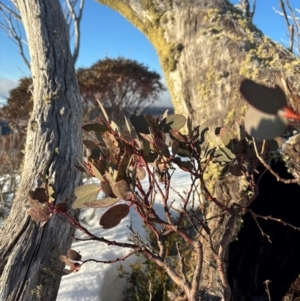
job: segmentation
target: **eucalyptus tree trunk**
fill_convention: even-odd
[[[60,254],[65,254],[71,243],[70,235],[73,230],[71,226],[54,216],[42,227],[30,218],[26,213],[26,205],[29,190],[37,187],[41,184],[39,173],[43,174],[49,178],[49,182],[53,184],[57,191],[56,202],[64,202],[67,198],[71,204],[73,197],[73,191],[79,183],[80,179],[73,166],[77,159],[81,157],[81,102],[73,62],[68,43],[65,21],[58,0],[16,0],[19,9],[21,14],[29,45],[33,83],[33,91],[34,107],[28,127],[23,171],[18,191],[13,203],[11,212],[0,235],[0,301],[9,300],[14,301],[47,300],[51,301],[55,300],[59,286],[63,265],[58,258]]]
[[[240,81],[246,77],[268,84],[272,83],[276,73],[281,72],[286,77],[295,79],[300,63],[293,55],[281,46],[264,37],[260,31],[234,7],[226,0],[195,0],[183,1],[171,0],[167,1],[153,0],[97,0],[101,3],[109,6],[119,12],[144,33],[156,49],[164,72],[175,109],[176,113],[182,113],[190,116],[194,126],[199,125],[210,127],[210,135],[211,143],[216,144],[218,140],[214,134],[214,129],[224,125],[232,127],[236,121],[241,122],[247,106],[240,96],[238,89]],[[200,238],[204,248],[202,277],[200,283],[199,292],[206,292],[207,300],[230,300],[231,290],[226,279],[225,258],[229,244],[239,231],[241,222],[241,214],[235,214],[233,203],[245,204],[249,198],[244,192],[246,178],[229,176],[219,182],[217,169],[211,171],[214,190],[215,196],[224,204],[232,209],[233,215],[221,214],[223,210],[211,202],[206,213],[209,217],[221,215],[209,223],[209,227],[214,234],[212,241],[214,253],[210,243]],[[298,74],[298,80],[292,80],[295,86],[300,83]]]

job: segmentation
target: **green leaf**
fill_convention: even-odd
[[[244,79],[241,83],[240,87],[240,91],[245,100],[252,106],[258,110],[265,113],[270,114],[277,114],[277,112],[287,106],[287,101],[286,96],[284,92],[280,87],[276,85],[275,88],[264,86],[266,85],[261,85],[249,79]]]
[[[227,162],[227,163],[232,161],[235,160],[236,157],[235,154],[232,153],[230,149],[226,148],[222,148],[220,147],[214,152],[213,157],[213,161],[222,162]]]
[[[177,157],[175,158],[174,158],[173,162],[177,164],[179,167],[185,171],[191,171],[193,167],[192,163],[189,161],[182,161],[181,158]]]
[[[185,157],[190,157],[190,151],[188,147],[184,144],[183,143],[179,143],[179,147],[177,153],[178,156]]]
[[[109,122],[109,119],[106,111],[98,98],[96,96],[96,99],[101,110],[107,122]]]
[[[225,146],[227,147],[230,146],[231,141],[236,138],[235,135],[232,130],[227,127],[222,127],[220,130],[220,138],[224,145]]]
[[[81,186],[80,186],[75,189],[75,194],[77,198],[72,207],[74,209],[86,207],[84,205],[84,203],[89,202],[95,200],[100,190],[99,186],[98,186],[94,184],[86,184]]]
[[[286,129],[288,125],[288,120],[285,118],[278,115],[264,113],[258,110],[253,107],[249,107],[249,108],[245,116],[244,125],[245,123],[245,129],[247,133],[255,138],[263,140],[265,139],[267,140],[275,138],[283,133]]]
[[[89,123],[91,124],[86,124],[82,126],[82,129],[88,132],[91,131],[100,132],[102,133],[108,130],[108,127],[105,125],[98,123]]]
[[[87,148],[91,150],[99,148],[95,143],[96,142],[94,142],[90,140],[84,140],[82,141],[83,143],[86,147]]]
[[[110,198],[105,198],[99,199],[92,201],[84,203],[85,207],[92,208],[104,208],[109,207],[117,203],[120,200],[117,198],[112,198],[108,197]]]
[[[280,148],[281,148],[284,143],[284,142],[283,138],[279,137],[277,137],[275,138],[267,141],[267,149],[270,151],[276,151]]]
[[[140,115],[131,115],[130,118],[130,120],[133,126],[137,133],[139,133],[150,134],[149,125],[146,120],[144,116]]]
[[[174,114],[168,116],[161,121],[158,127],[158,129],[159,129],[167,133],[169,133],[170,130],[177,130],[177,131],[183,127],[186,123],[186,118],[184,115],[178,114]]]
[[[107,229],[112,228],[118,225],[122,219],[128,215],[129,211],[129,206],[126,204],[121,204],[114,206],[107,210],[102,216],[99,223],[104,229]]]
[[[92,173],[96,176],[95,177],[101,181],[104,181],[104,179],[102,175],[96,166],[92,163],[91,164],[90,162],[91,166],[90,165]]]

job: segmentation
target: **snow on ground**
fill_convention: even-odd
[[[132,256],[124,261],[111,264],[107,264],[90,262],[83,265],[79,272],[61,277],[62,279],[56,301],[123,301],[123,291],[126,285],[126,279],[118,277],[119,272],[117,268],[121,263],[126,271],[130,271],[129,265],[137,259]],[[133,229],[138,232],[141,237],[145,237],[145,230],[143,229],[141,221],[134,208],[131,206],[129,215],[121,221],[119,225],[111,229],[104,229],[98,225],[101,216],[106,209],[86,209],[81,214],[81,219],[92,233],[98,236],[112,240],[124,242],[128,241],[127,236],[130,232],[127,226],[132,223]],[[71,248],[81,253],[83,260],[92,258],[100,260],[112,260],[123,256],[130,252],[130,250],[112,246],[108,246],[103,243],[91,241],[74,241]],[[190,182],[190,175],[177,169],[172,177],[171,184],[181,194],[189,188]],[[163,218],[163,209],[161,205],[161,201],[157,195],[156,209]],[[178,200],[178,196],[174,191],[170,190],[170,194],[169,203],[175,199]],[[77,238],[81,233],[76,232]]]
[[[9,215],[9,211],[11,206],[11,203],[14,197],[16,191],[12,191],[12,187],[14,190],[17,186],[20,180],[20,176],[5,174],[0,177],[0,230],[4,225],[4,219]]]

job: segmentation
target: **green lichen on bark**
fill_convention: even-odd
[[[165,11],[158,11],[155,6],[151,0],[142,0],[141,3],[142,9],[146,11],[149,17],[142,20],[136,16],[136,13],[130,8],[129,4],[125,4],[124,1],[116,0],[99,0],[99,2],[104,4],[119,12],[135,26],[141,31],[145,34],[155,48],[158,54],[162,67],[165,72],[173,72],[176,68],[176,59],[173,58],[178,54],[180,54],[180,48],[178,43],[171,43],[167,41],[164,35],[164,31],[162,25],[172,21],[172,13],[169,17],[166,13],[171,6],[171,1],[165,2]]]

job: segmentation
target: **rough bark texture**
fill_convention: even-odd
[[[181,1],[171,0],[167,1],[153,0],[97,0],[101,3],[109,6],[123,15],[147,36],[156,49],[171,93],[175,111],[191,116],[194,125],[200,124],[213,130],[217,127],[225,125],[232,127],[235,121],[240,122],[247,107],[238,91],[239,84],[242,78],[247,77],[263,83],[271,84],[274,79],[274,74],[280,71],[293,82],[295,89],[299,89],[300,83],[298,70],[300,62],[289,52],[281,46],[264,37],[259,30],[226,0],[199,0]],[[239,231],[242,217],[237,215],[222,214],[219,219],[215,219],[208,224],[213,234],[212,249],[209,243],[202,241],[204,248],[204,257],[203,270],[200,291],[206,296],[206,300],[229,300],[231,292],[226,279],[218,270],[224,269],[224,263],[229,244]],[[218,170],[212,167],[210,173],[214,179],[215,193],[219,200],[231,208],[234,203],[244,204],[248,198],[245,188],[245,177],[228,177],[218,181]],[[212,203],[208,209],[208,216],[214,216],[220,214],[222,210]],[[217,142],[214,135],[210,134],[213,144]],[[214,255],[213,248],[219,256]]]
[[[69,48],[65,24],[59,1],[55,0],[18,0],[18,4],[27,35],[30,53],[33,84],[34,109],[29,122],[24,164],[21,182],[10,214],[0,235],[0,299],[14,301],[47,300],[51,301],[55,300],[59,285],[63,264],[59,262],[58,256],[65,253],[71,243],[70,235],[73,230],[71,226],[63,222],[55,216],[45,225],[41,227],[26,214],[26,204],[29,189],[34,189],[40,185],[39,173],[46,174],[57,190],[57,202],[73,199],[73,192],[80,179],[73,166],[77,158],[81,158],[81,102],[72,58]]]

